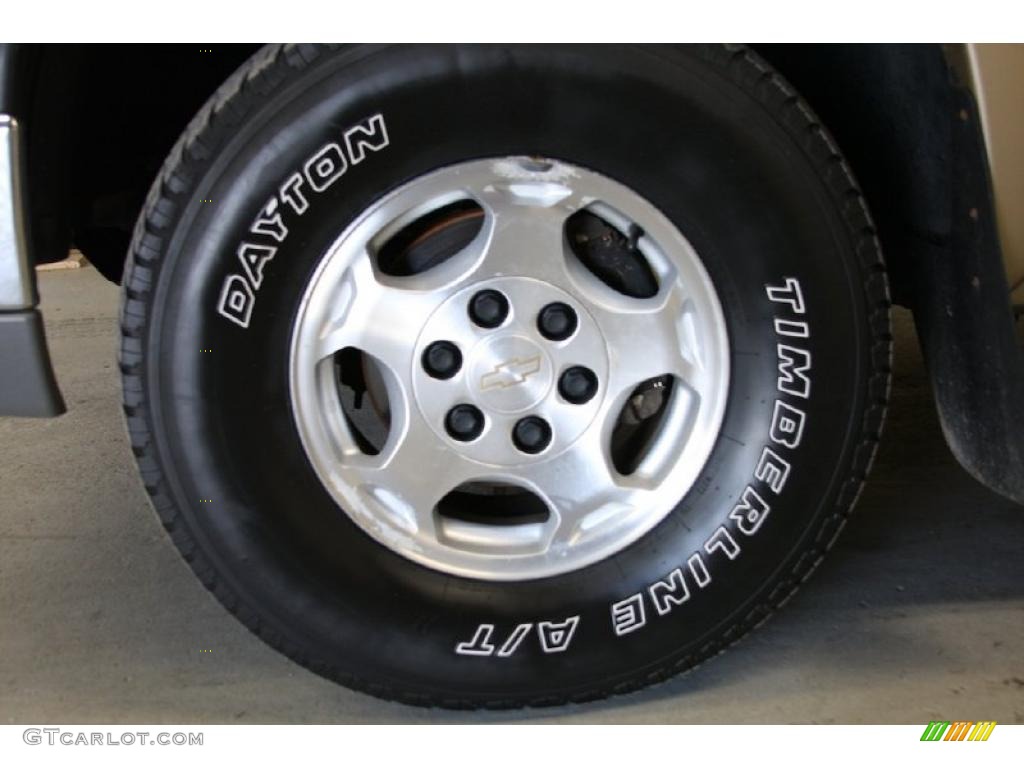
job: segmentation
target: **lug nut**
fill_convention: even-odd
[[[509,311],[509,303],[505,296],[496,290],[486,289],[478,292],[471,298],[469,305],[469,315],[473,322],[482,328],[498,328],[505,320]]]
[[[447,414],[445,420],[445,429],[453,439],[463,442],[471,441],[480,436],[484,427],[484,415],[477,407],[467,404],[460,404],[453,407]]]
[[[462,364],[462,354],[456,345],[448,341],[435,341],[424,350],[421,361],[426,373],[435,379],[450,379],[458,372]]]
[[[573,366],[563,372],[558,383],[558,390],[563,399],[572,404],[583,404],[593,398],[598,388],[598,380],[596,374],[588,368],[581,366]]]
[[[570,337],[576,330],[578,321],[575,311],[569,306],[561,302],[555,302],[545,306],[538,315],[537,324],[539,330],[544,337],[553,341],[561,341]]]
[[[514,444],[520,451],[530,454],[537,454],[544,450],[550,443],[552,436],[551,426],[542,418],[535,416],[528,416],[519,420],[514,426],[512,436]]]

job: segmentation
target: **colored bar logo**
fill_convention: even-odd
[[[993,721],[931,721],[926,727],[920,741],[987,741],[997,723]]]

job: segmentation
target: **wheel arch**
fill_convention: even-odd
[[[954,182],[951,158],[955,85],[941,45],[891,45],[855,44],[757,45],[755,49],[789,80],[813,108],[841,147],[868,201],[886,254],[895,302],[910,306],[914,289],[908,256],[923,245],[948,242],[954,233],[952,194]],[[983,172],[987,173],[984,156],[973,158]]]
[[[132,227],[150,183],[175,140],[210,93],[256,49],[253,45],[204,46],[194,45],[22,46],[22,79],[34,84],[24,106],[29,126],[28,184],[32,191],[36,262],[59,260],[68,244],[77,245],[110,278],[118,281]],[[921,241],[934,242],[950,238],[953,230],[950,201],[953,178],[950,157],[952,76],[940,45],[769,45],[753,47],[786,77],[810,103],[842,147],[870,203],[887,253],[897,302],[909,303],[903,256]],[[987,175],[984,155],[974,159]]]
[[[27,154],[26,171],[31,200],[30,224],[36,264],[62,260],[70,247],[78,247],[107,278],[119,283],[127,253],[130,236],[149,187],[178,136],[213,91],[259,47],[252,45],[118,45],[7,45],[11,51],[9,71],[4,74],[16,83],[17,106],[26,126]]]

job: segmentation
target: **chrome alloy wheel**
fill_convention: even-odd
[[[691,488],[717,440],[729,388],[729,346],[724,317],[715,290],[693,247],[664,215],[633,191],[601,174],[554,160],[512,157],[467,162],[421,176],[379,200],[342,233],[323,258],[305,292],[293,330],[290,360],[291,405],[305,450],[320,480],[351,519],[381,544],[422,565],[459,576],[511,582],[578,570],[627,547],[662,520]],[[444,259],[416,271],[386,269],[380,255],[414,223],[442,209],[478,219],[472,236]],[[582,211],[591,215],[649,269],[656,287],[648,296],[627,295],[608,274],[579,259],[566,224]],[[344,351],[360,352],[359,373],[384,427],[376,443],[347,414]],[[647,419],[642,440],[627,440],[636,450],[627,462],[616,453],[623,422]],[[469,499],[470,514],[448,513],[446,499]],[[529,514],[508,514],[509,501]]]

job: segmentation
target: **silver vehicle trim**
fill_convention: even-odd
[[[14,311],[32,308],[37,303],[32,269],[30,264],[25,227],[24,193],[22,165],[22,156],[18,121],[10,115],[2,114],[0,118],[0,311]]]

